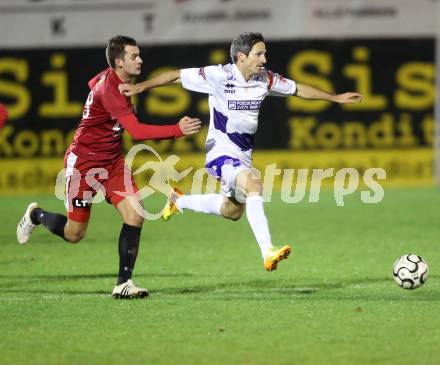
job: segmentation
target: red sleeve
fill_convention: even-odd
[[[273,72],[269,70],[268,73],[268,89],[270,90],[272,88],[274,81],[274,76]]]
[[[0,129],[2,128],[4,123],[7,121],[8,117],[8,112],[6,108],[3,104],[0,103]]]
[[[118,118],[119,123],[124,127],[135,140],[146,140],[144,139],[155,140],[177,138],[182,137],[183,134],[178,124],[170,125],[152,125],[140,123],[137,118],[133,113],[131,113]]]
[[[103,97],[103,105],[107,111],[111,114],[112,118],[117,119],[119,122],[129,133],[135,140],[147,140],[145,139],[155,140],[177,138],[183,136],[183,134],[178,124],[172,125],[151,125],[140,123],[136,116],[133,113],[130,105],[126,97],[119,92],[118,88],[111,85],[105,89]]]

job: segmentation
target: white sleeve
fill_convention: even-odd
[[[271,72],[273,71],[268,71],[268,83],[269,95],[276,96],[285,96],[283,97],[295,95],[297,90],[296,82],[292,80],[285,78],[281,75]]]
[[[221,76],[221,67],[217,66],[206,66],[206,67],[182,69],[180,75],[182,86],[186,89],[197,92],[213,94],[216,87]]]

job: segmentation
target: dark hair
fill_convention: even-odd
[[[108,43],[106,50],[106,55],[107,61],[110,67],[114,69],[116,68],[115,61],[116,58],[120,58],[123,59],[125,54],[125,45],[137,46],[136,42],[133,38],[125,36],[118,35],[111,38]]]
[[[256,32],[245,32],[247,33],[242,33],[237,36],[233,40],[231,44],[230,53],[231,59],[233,63],[236,63],[238,58],[238,53],[240,52],[248,56],[252,48],[255,44],[260,42],[264,42],[263,34]]]

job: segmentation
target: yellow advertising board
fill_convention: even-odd
[[[315,152],[296,152],[286,151],[254,152],[254,165],[262,174],[262,178],[270,172],[274,177],[274,190],[279,189],[284,175],[289,171],[292,177],[292,184],[294,184],[299,169],[307,169],[309,180],[314,169],[333,169],[329,178],[323,181],[324,185],[330,185],[334,176],[342,169],[352,168],[358,171],[361,179],[367,169],[372,168],[380,168],[386,171],[386,179],[379,181],[382,186],[389,187],[428,186],[433,184],[432,172],[433,158],[433,151],[430,147],[413,149],[368,151],[364,150],[354,150]],[[8,195],[54,193],[55,182],[58,174],[63,168],[63,160],[59,158],[43,158],[23,159],[0,159],[0,195],[4,196]],[[187,191],[191,190],[194,180],[200,181],[203,177],[206,184],[206,178],[204,164],[204,154],[192,154],[179,155],[173,162],[177,173],[192,168],[188,175],[180,181],[176,182],[171,178],[170,183],[174,183]],[[141,187],[148,183],[155,172],[164,173],[156,156],[143,154],[136,156],[131,170],[134,171],[146,162],[153,161],[158,163],[136,176],[136,180]],[[170,156],[162,154],[163,161]]]

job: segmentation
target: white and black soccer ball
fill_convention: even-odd
[[[418,288],[423,285],[426,281],[429,274],[428,270],[428,266],[425,260],[420,256],[413,254],[407,254],[402,256],[394,263],[393,270],[393,275],[394,279],[399,286],[405,289],[414,289]]]

